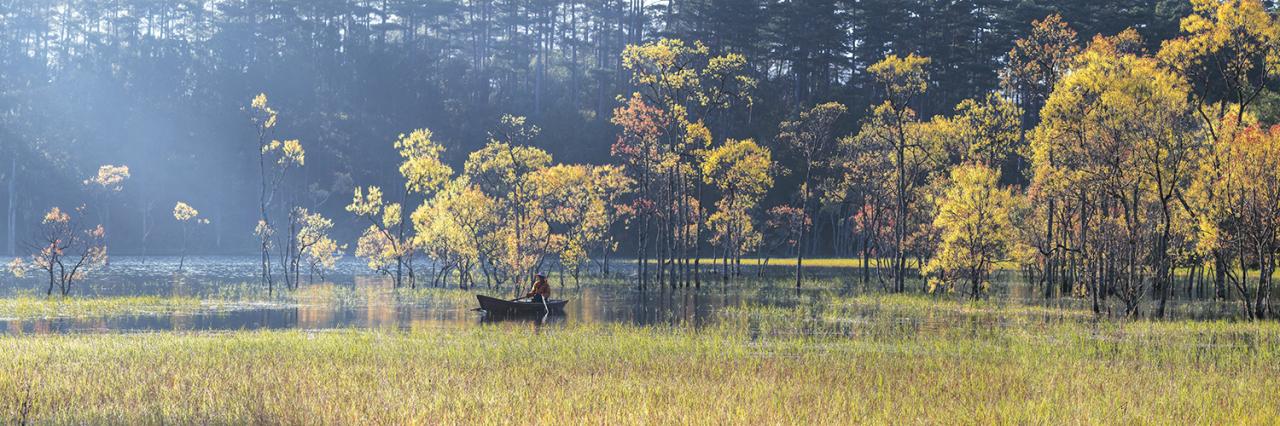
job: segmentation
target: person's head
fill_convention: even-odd
[[[538,273],[536,274],[535,275],[535,280],[542,281],[546,279],[546,276],[542,273]]]

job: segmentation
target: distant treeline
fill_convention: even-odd
[[[252,147],[238,141],[253,137],[243,122],[243,101],[266,89],[292,135],[312,146],[308,175],[326,190],[354,179],[390,183],[394,154],[377,150],[399,133],[426,126],[449,148],[445,161],[460,167],[467,153],[483,146],[487,130],[505,114],[525,116],[545,130],[533,143],[565,161],[605,163],[618,129],[609,122],[618,97],[634,90],[620,56],[625,46],[665,38],[703,41],[712,54],[739,53],[750,59],[743,72],[758,81],[752,106],[715,123],[717,136],[771,141],[779,123],[807,106],[835,100],[850,108],[837,127],[851,132],[877,94],[873,75],[865,69],[889,53],[913,53],[932,58],[930,93],[913,101],[918,113],[927,117],[995,89],[1013,41],[1028,34],[1030,21],[1060,12],[1086,39],[1097,33],[1112,34],[1136,26],[1153,47],[1177,34],[1178,20],[1191,10],[1185,0],[1104,2],[993,0],[941,2],[896,0],[775,2],[746,0],[590,1],[460,1],[352,0],[297,1],[7,0],[0,2],[0,150],[2,180],[18,179],[17,194],[0,184],[0,204],[16,203],[5,215],[21,217],[0,222],[0,252],[30,233],[26,225],[54,201],[72,207],[82,196],[71,191],[102,164],[129,164],[135,172],[111,223],[118,252],[177,252],[176,241],[143,239],[154,234],[146,220],[179,198],[198,203],[213,221],[210,241],[192,241],[194,251],[238,252],[251,243],[233,224],[253,224],[253,212],[228,207],[253,202]],[[834,239],[819,235],[806,250],[823,255],[837,254]],[[770,192],[769,199],[785,203],[790,190]],[[319,210],[334,214],[342,209],[338,202],[327,202]],[[776,160],[791,166],[799,159],[781,152]],[[831,230],[828,218],[819,217],[817,227]],[[157,224],[170,235],[179,232],[169,224]],[[796,175],[778,176],[791,187]]]

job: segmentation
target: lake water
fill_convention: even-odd
[[[706,273],[701,289],[675,289],[653,284],[642,290],[625,279],[628,264],[613,265],[624,277],[602,282],[600,278],[584,278],[578,286],[569,277],[562,284],[555,273],[549,274],[555,298],[570,298],[564,315],[527,318],[490,318],[477,310],[472,295],[454,289],[444,297],[406,297],[393,289],[389,278],[371,274],[361,262],[346,260],[322,282],[308,284],[305,276],[300,290],[292,295],[266,297],[265,286],[259,282],[257,257],[189,257],[181,274],[175,257],[114,257],[109,269],[96,272],[73,289],[73,297],[157,295],[233,301],[215,308],[192,309],[188,312],[157,314],[141,312],[94,317],[61,317],[32,319],[0,318],[0,332],[11,334],[165,331],[221,331],[267,329],[331,329],[335,328],[408,329],[479,326],[497,321],[519,327],[611,322],[641,325],[669,325],[698,327],[716,320],[718,311],[726,307],[754,304],[785,306],[819,303],[829,295],[853,295],[874,290],[863,289],[853,271],[817,268],[811,274],[823,281],[821,288],[793,288],[785,265],[769,271],[777,279],[743,279],[725,284],[713,273]],[[1075,299],[1044,301],[1015,278],[1006,277],[993,297],[1009,303],[1081,308],[1086,302]],[[0,296],[31,295],[43,296],[48,281],[34,274],[22,280],[7,277],[0,281]],[[1177,316],[1211,318],[1232,314],[1230,305],[1204,307],[1197,301],[1174,311]],[[499,296],[512,294],[511,288],[491,289],[482,286],[474,292]]]

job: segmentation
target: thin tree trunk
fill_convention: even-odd
[[[16,237],[17,231],[16,227],[17,203],[17,155],[15,151],[11,157],[10,172],[8,179],[8,197],[6,227],[7,232],[6,237],[6,252],[11,255],[17,256],[16,243]]]
[[[897,169],[896,186],[897,197],[896,204],[896,214],[894,226],[895,236],[895,258],[893,262],[894,274],[894,292],[901,292],[905,290],[905,242],[906,201],[905,154],[905,137],[901,135],[896,150]]]
[[[1043,276],[1044,294],[1045,299],[1052,299],[1052,290],[1055,286],[1055,282],[1054,278],[1056,266],[1054,260],[1056,249],[1054,246],[1054,216],[1056,213],[1056,201],[1054,197],[1050,197],[1048,201],[1048,206],[1046,218],[1046,231],[1045,242],[1047,249],[1041,254],[1045,257],[1044,262]]]

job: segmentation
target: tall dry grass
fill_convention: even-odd
[[[812,335],[762,332],[761,324],[785,320],[789,312],[758,310],[701,330],[623,326],[540,327],[525,323],[491,325],[470,330],[354,331],[321,332],[275,331],[225,333],[0,337],[0,423],[402,424],[579,423],[602,424],[772,424],[931,423],[936,424],[1135,423],[1268,424],[1280,420],[1275,390],[1280,388],[1280,325],[1269,323],[1099,323],[1069,321],[1025,327],[978,329],[962,322],[954,327],[902,328],[887,316],[871,315],[863,322],[876,333]]]

